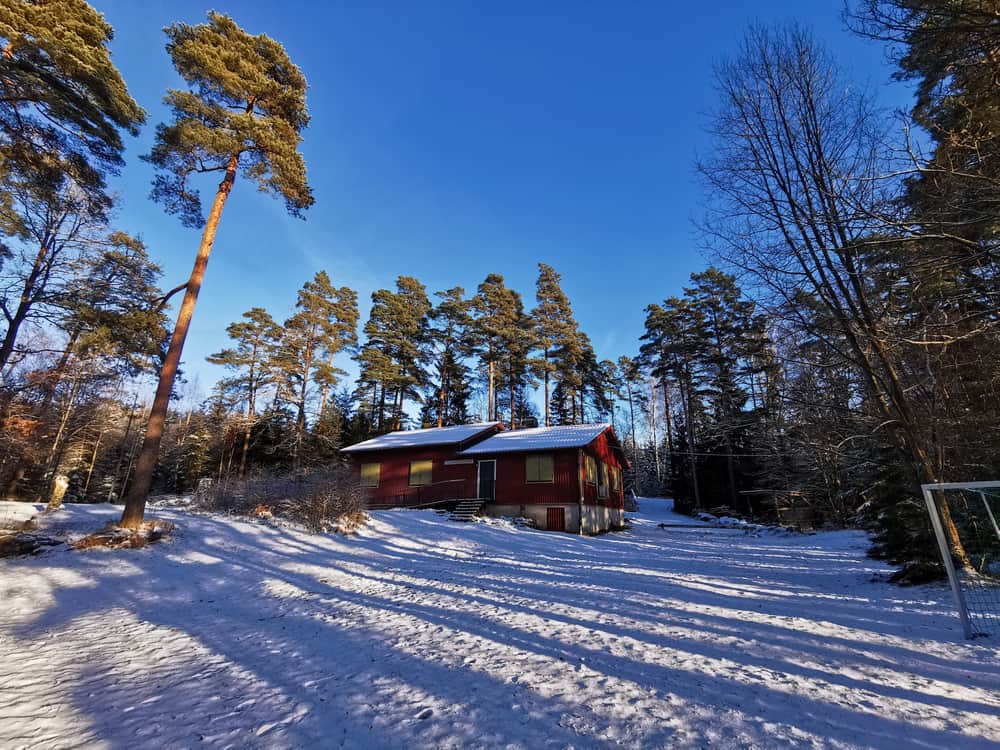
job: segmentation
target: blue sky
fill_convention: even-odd
[[[366,319],[372,290],[392,286],[398,274],[416,275],[431,292],[460,284],[470,293],[489,272],[498,272],[532,304],[539,260],[558,269],[582,327],[590,334],[600,358],[635,353],[647,304],[678,293],[690,274],[705,266],[691,221],[700,214],[700,188],[691,164],[708,146],[704,114],[713,107],[712,65],[733,52],[747,23],[798,21],[813,31],[860,80],[872,82],[889,108],[907,108],[909,91],[889,81],[892,70],[879,45],[855,38],[842,27],[840,2],[675,3],[495,2],[231,2],[216,0],[213,5],[252,33],[266,33],[282,42],[308,79],[311,122],[303,148],[316,201],[304,222],[285,216],[281,203],[258,194],[250,183],[238,183],[223,218],[183,359],[189,378],[197,377],[204,396],[221,371],[203,359],[226,344],[225,327],[252,306],[264,306],[279,320],[289,315],[298,287],[320,269],[359,292],[362,320]],[[128,146],[128,165],[115,186],[123,198],[118,224],[142,236],[165,271],[164,288],[181,283],[190,270],[200,233],[186,228],[147,199],[152,170],[137,158],[150,146],[155,124],[167,116],[160,102],[166,88],[180,84],[164,49],[163,26],[176,21],[200,22],[207,6],[185,1],[93,0],[116,30],[112,53],[133,94],[149,112],[149,126]],[[215,189],[211,179],[201,186],[204,196]]]

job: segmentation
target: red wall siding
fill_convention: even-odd
[[[529,483],[525,482],[526,470],[525,453],[503,453],[497,455],[497,479],[496,500],[498,504],[520,505],[525,504],[568,503],[577,503],[579,495],[577,476],[577,451],[573,449],[556,451],[541,451],[537,453],[549,453],[553,454],[554,478],[553,483]]]
[[[599,462],[603,461],[610,467],[617,467],[620,472],[625,469],[618,456],[612,449],[607,438],[607,432],[605,432],[584,449],[584,453],[593,457]],[[607,498],[599,498],[597,483],[591,484],[584,482],[584,496],[586,504],[597,505],[606,505],[614,507],[623,507],[624,501],[622,482],[620,480],[618,491],[611,489],[609,473],[609,489]],[[600,470],[599,463],[597,469],[599,476]]]
[[[475,497],[476,468],[474,464],[445,465],[445,460],[460,460],[454,447],[440,447],[417,450],[403,450],[362,452],[353,455],[354,475],[360,479],[360,464],[365,463],[381,463],[380,483],[378,488],[367,488],[369,500],[376,503],[400,496],[405,496],[417,502],[418,490],[409,486],[409,469],[411,461],[428,460],[433,461],[431,480],[434,486],[420,488],[419,493],[421,499],[432,500],[442,497],[454,497],[459,490],[465,490],[461,494],[468,497]],[[466,483],[442,484],[447,480],[462,480]]]
[[[584,470],[579,467],[577,449],[549,451],[554,457],[554,483],[525,483],[525,453],[498,454],[497,459],[497,504],[536,504],[557,503],[562,504],[579,502],[579,486],[578,473]],[[584,453],[621,470],[625,468],[608,442],[607,433],[603,433],[584,449]],[[584,483],[584,503],[623,507],[624,497],[621,482],[617,491],[610,489],[610,480],[608,498],[598,498],[597,485]]]

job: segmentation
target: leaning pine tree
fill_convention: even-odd
[[[121,526],[135,529],[143,519],[145,504],[157,460],[169,402],[183,346],[225,203],[241,169],[244,176],[257,182],[260,191],[284,198],[288,211],[295,216],[314,203],[302,157],[297,149],[309,120],[305,103],[306,81],[300,70],[292,63],[281,45],[266,36],[246,34],[231,18],[210,11],[207,23],[197,25],[177,24],[167,28],[167,48],[178,72],[189,85],[189,90],[170,90],[165,100],[174,113],[174,122],[158,126],[156,143],[147,159],[159,170],[151,196],[164,204],[168,213],[177,214],[186,226],[204,227],[201,242],[160,376],[134,478],[127,494]],[[207,221],[203,220],[199,193],[188,179],[203,172],[223,173]]]

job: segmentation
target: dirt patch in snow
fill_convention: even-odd
[[[11,533],[0,533],[0,558],[13,557],[35,554],[48,547],[62,544],[63,540],[58,539],[44,535],[31,533],[27,530]]]
[[[142,548],[167,538],[176,528],[175,524],[161,520],[156,519],[142,523],[138,529],[127,529],[114,524],[109,524],[99,531],[88,535],[72,543],[72,548],[76,550],[83,550],[95,548],[130,549]]]

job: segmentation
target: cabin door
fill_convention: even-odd
[[[484,460],[478,462],[477,499],[492,501],[495,499],[496,470],[496,460]]]

